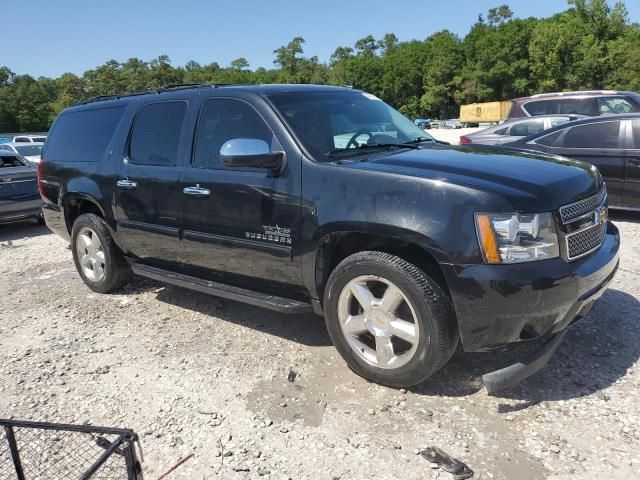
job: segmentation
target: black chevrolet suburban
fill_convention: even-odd
[[[560,157],[533,153],[514,154],[498,147],[453,147],[437,141],[375,96],[349,88],[305,85],[188,85],[129,95],[97,98],[63,111],[52,126],[38,171],[47,226],[69,240],[79,275],[90,289],[103,293],[114,291],[138,275],[283,312],[298,313],[312,311],[324,316],[333,344],[353,370],[369,380],[392,386],[412,386],[428,378],[448,361],[460,341],[466,351],[481,351],[536,338],[547,339],[541,351],[530,359],[484,376],[489,391],[509,386],[541,368],[556,349],[569,325],[586,314],[612,278],[618,266],[619,233],[607,217],[607,189],[596,167]]]

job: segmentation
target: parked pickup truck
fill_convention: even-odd
[[[313,312],[324,316],[333,343],[350,367],[363,377],[389,386],[406,387],[424,381],[447,363],[460,341],[466,351],[481,351],[536,338],[549,339],[536,357],[484,377],[489,391],[511,385],[542,367],[557,347],[569,325],[586,314],[612,278],[618,266],[619,233],[607,219],[607,196],[602,177],[594,166],[556,156],[509,153],[499,147],[452,147],[438,142],[375,96],[349,88],[293,85],[199,86],[170,87],[140,94],[99,98],[63,111],[52,126],[38,169],[48,227],[69,240],[77,270],[88,288],[105,294],[124,286],[135,274],[230,299],[289,313]]]

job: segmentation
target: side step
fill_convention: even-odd
[[[257,306],[283,313],[290,313],[295,314],[312,312],[312,306],[308,303],[233,286],[211,281],[142,264],[133,264],[132,269],[135,274],[178,286],[223,298]]]

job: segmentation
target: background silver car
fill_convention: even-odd
[[[25,158],[32,163],[39,163],[41,159],[41,155],[44,143],[40,142],[14,142],[10,143],[0,144],[0,153],[4,153],[6,150],[17,154]]]
[[[585,117],[581,115],[575,115],[567,114],[565,115],[554,115],[530,117],[511,121],[469,134],[460,137],[460,144],[472,144],[499,145],[517,140],[524,137],[535,134],[559,124],[580,119]]]

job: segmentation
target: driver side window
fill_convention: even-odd
[[[192,162],[192,167],[197,168],[220,169],[224,168],[220,161],[220,149],[227,141],[239,138],[263,140],[273,148],[274,135],[270,128],[253,107],[241,100],[226,98],[215,98],[206,101],[201,110],[196,132]]]

